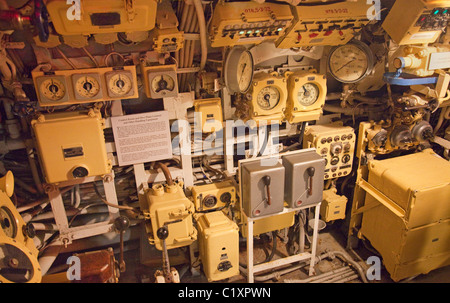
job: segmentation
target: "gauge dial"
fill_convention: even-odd
[[[91,76],[81,76],[76,82],[75,85],[75,89],[80,96],[84,98],[92,98],[99,94],[100,89],[100,85],[97,79]]]
[[[260,91],[257,96],[257,104],[259,105],[261,109],[266,110],[270,110],[276,107],[278,104],[280,100],[280,94],[279,90],[275,87],[271,86],[267,86],[260,90]]]
[[[161,93],[165,91],[173,91],[175,87],[175,83],[174,79],[170,76],[168,75],[162,74],[154,77],[151,84],[152,88],[153,91],[157,93]]]
[[[3,207],[0,208],[0,225],[2,229],[6,236],[13,238],[16,236],[17,232],[17,226],[16,221],[12,213],[9,208],[3,206]]]
[[[306,83],[299,89],[298,94],[298,101],[301,105],[305,106],[309,106],[314,104],[318,99],[319,95],[319,89],[317,85],[312,83]]]
[[[41,83],[40,88],[41,93],[48,99],[53,101],[57,101],[61,99],[65,96],[66,92],[65,86],[64,85],[60,80],[51,78],[48,78]]]
[[[249,88],[252,82],[254,71],[253,56],[245,47],[239,46],[232,49],[227,57],[225,65],[224,72],[225,83],[230,93],[242,93],[246,92]]]
[[[109,78],[108,85],[109,91],[113,94],[117,96],[124,96],[128,94],[131,91],[132,87],[132,81],[129,75],[124,73],[118,73],[113,75]]]
[[[338,81],[345,83],[353,83],[361,80],[370,72],[373,66],[373,60],[371,50],[364,43],[357,41],[336,47],[330,53],[328,61],[330,72]]]

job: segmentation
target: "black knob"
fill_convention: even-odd
[[[130,225],[130,223],[129,218],[124,216],[119,216],[121,217],[116,218],[114,222],[114,225],[117,230],[121,232],[126,230]]]
[[[30,222],[23,226],[23,233],[26,237],[33,238],[34,238],[36,234],[34,225]]]
[[[267,175],[262,178],[262,179],[264,183],[264,185],[269,186],[271,182],[271,177]]]
[[[167,226],[162,226],[164,227],[160,227],[157,231],[157,237],[161,240],[163,240],[167,238],[169,234]]]
[[[307,169],[307,173],[309,177],[313,177],[315,173],[315,169],[314,167],[310,167]]]

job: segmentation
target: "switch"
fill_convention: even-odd
[[[327,31],[324,33],[324,36],[330,36],[331,35],[333,31],[331,30]]]
[[[311,38],[314,38],[318,36],[318,34],[316,33],[312,33],[308,36]]]
[[[310,196],[312,195],[312,191],[313,177],[315,173],[315,169],[314,167],[310,167],[307,169],[307,173],[309,177],[308,194]]]
[[[271,205],[271,200],[270,189],[271,177],[267,175],[262,178],[263,180],[263,182],[266,188],[267,196],[267,204],[270,205]]]

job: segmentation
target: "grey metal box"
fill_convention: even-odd
[[[245,162],[241,164],[241,172],[242,204],[244,212],[248,217],[260,217],[281,212],[284,208],[284,195],[283,191],[284,187],[285,169],[281,163],[277,162],[273,165],[267,166],[261,165],[261,160],[254,160],[256,161]],[[270,191],[270,206],[267,197],[267,187],[264,181],[267,175],[270,177],[270,183],[269,187]]]
[[[286,202],[290,208],[296,208],[320,202],[322,201],[323,195],[324,177],[325,161],[314,149],[310,149],[298,153],[282,156],[282,162],[285,168],[285,184],[284,197]],[[314,170],[312,178],[308,172],[310,168]],[[311,193],[309,190],[311,185]]]

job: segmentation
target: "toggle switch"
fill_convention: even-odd
[[[271,205],[271,201],[270,190],[271,177],[267,175],[262,178],[264,184],[266,188],[267,196],[267,204],[270,205]]]
[[[309,177],[308,194],[310,197],[312,194],[313,177],[315,173],[315,168],[313,167],[309,167],[306,171]]]

